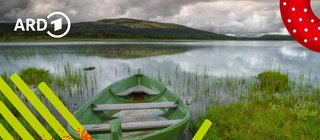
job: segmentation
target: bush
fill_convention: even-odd
[[[27,84],[36,86],[42,82],[44,82],[48,84],[52,83],[51,82],[51,76],[48,70],[35,68],[29,68],[21,70],[20,75],[20,76]]]
[[[310,102],[303,100],[300,105],[296,104],[290,97],[289,100],[285,99],[276,103],[261,101],[264,104],[256,104],[255,102],[230,104],[228,105],[214,106],[206,111],[202,116],[192,123],[190,130],[194,133],[199,129],[205,119],[210,119],[213,123],[203,139],[204,140],[234,139],[238,140],[253,140],[260,139],[258,140],[281,139],[320,139],[320,131],[319,127],[320,123],[319,110],[317,106],[318,102]],[[259,99],[262,100],[270,100],[268,99]],[[272,96],[268,97],[272,99]]]
[[[288,75],[284,74],[279,73],[281,72],[273,71],[268,71],[257,74],[259,75],[255,78],[260,82],[258,86],[259,90],[263,92],[264,93],[274,93],[278,92],[280,93],[284,92],[288,90],[288,82],[289,80]]]

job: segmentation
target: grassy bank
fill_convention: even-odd
[[[75,69],[70,66],[70,64],[63,65],[63,73],[59,74],[52,74],[48,70],[31,67],[30,68],[22,69],[19,73],[19,75],[24,81],[35,93],[45,106],[48,107],[52,114],[56,116],[59,119],[60,114],[53,108],[51,104],[44,96],[36,87],[42,82],[47,83],[55,93],[58,98],[71,110],[76,106],[78,100],[83,100],[89,96],[96,92],[96,83],[97,85],[96,75],[81,69]],[[0,90],[0,101],[4,102],[4,103],[19,121],[28,131],[35,139],[42,139],[18,111],[3,94]],[[4,73],[0,75],[6,82],[15,92],[29,108],[30,104],[26,99],[22,97],[22,93],[17,89],[11,81],[8,74]],[[46,128],[51,135],[56,139],[60,139],[58,135],[55,132],[37,112],[32,108],[30,109],[35,116]],[[21,139],[19,135],[15,132],[12,126],[0,115],[0,122],[11,134],[15,139]],[[63,125],[64,122],[60,120]]]
[[[180,70],[178,66],[174,68],[158,68],[148,74],[154,78],[172,87],[184,101],[191,103],[190,108],[194,120],[191,124],[190,129],[192,133],[196,132],[205,119],[211,120],[213,124],[206,135],[204,139],[210,140],[215,139],[320,139],[320,117],[319,113],[320,87],[318,86],[319,80],[302,75],[296,79],[278,71],[271,71],[263,72],[256,76],[252,77],[247,76],[239,77],[224,76],[216,77],[209,76],[207,67],[197,69],[193,71]],[[96,91],[97,76],[93,72],[87,72],[80,69],[73,68],[70,64],[65,64],[60,67],[59,74],[54,74],[47,70],[35,68],[30,68],[24,69],[19,72],[21,78],[25,80],[32,89],[34,87],[42,81],[46,81],[56,94],[66,105],[72,111],[76,110],[76,106],[83,104],[87,99],[91,98]],[[28,128],[30,128],[25,120],[0,92],[0,100],[4,101],[9,108],[19,120],[23,124]],[[10,131],[14,131],[8,123],[0,117],[0,123],[4,125]],[[47,106],[48,102],[36,89],[36,93]],[[127,72],[129,76],[134,73],[134,68],[128,67]],[[1,77],[11,84],[7,74],[2,74]],[[115,78],[122,70],[115,68],[114,72]],[[31,134],[38,138],[37,134],[31,128],[30,131]],[[14,138],[19,139],[19,136],[13,132]],[[48,129],[56,137],[57,137],[49,126]],[[17,95],[22,95],[18,91]],[[46,124],[44,120],[40,121]]]
[[[303,83],[303,79],[297,80],[289,80],[287,75],[276,72],[265,72],[258,75],[256,78],[259,82],[245,87],[248,87],[248,96],[242,96],[241,101],[229,104],[217,104],[210,106],[207,110],[198,120],[194,121],[191,127],[192,133],[196,132],[206,118],[210,120],[214,123],[213,124],[204,138],[205,140],[220,139],[320,139],[320,117],[319,113],[320,88],[316,83],[312,83],[309,81]]]

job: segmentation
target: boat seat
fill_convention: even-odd
[[[100,104],[96,105],[93,109],[93,111],[103,111],[120,110],[132,110],[149,109],[167,108],[176,108],[178,105],[174,102],[153,102],[151,103],[136,103],[118,104]]]
[[[160,94],[152,90],[141,85],[136,85],[138,86],[135,86],[121,92],[117,93],[117,96],[127,96],[131,94],[138,93],[146,93],[144,94],[155,96],[153,95],[157,95]]]
[[[166,120],[156,121],[138,122],[125,122],[121,123],[121,126],[122,130],[130,130],[145,129],[149,129],[162,128],[170,126],[178,123],[181,122],[181,119],[176,119],[178,120]],[[87,124],[82,126],[89,132],[107,131],[111,131],[110,126],[109,124]]]

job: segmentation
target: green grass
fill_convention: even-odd
[[[218,101],[215,105],[211,105],[197,120],[193,122],[190,128],[191,132],[196,132],[206,118],[210,120],[214,123],[213,124],[204,138],[205,140],[220,139],[243,139],[247,140],[264,139],[320,139],[320,109],[319,104],[320,96],[319,87],[315,86],[308,82],[304,83],[300,83],[301,80],[287,82],[288,76],[275,71],[268,71],[260,74],[260,78],[264,76],[264,80],[260,79],[259,83],[253,83],[247,86],[248,96],[244,96],[241,101],[228,104],[219,104]],[[262,84],[267,79],[273,79],[277,78],[279,83],[275,85],[272,81],[267,80],[269,85]],[[262,85],[267,87],[268,91],[266,88],[261,88]],[[281,90],[274,90],[276,89],[283,89]]]
[[[212,121],[213,125],[206,135],[205,139],[211,140],[212,139],[319,139],[320,135],[319,122],[320,122],[318,105],[313,102],[303,101],[299,104],[297,104],[289,98],[289,99],[280,100],[276,102],[266,101],[271,99],[263,99],[255,102],[247,103],[238,103],[227,105],[213,107],[206,112],[206,115],[203,116],[194,124],[197,129],[206,118]]]
[[[73,99],[82,99],[88,92],[92,96],[90,93],[94,93],[96,88],[97,81],[96,79],[96,75],[90,75],[85,71],[81,69],[75,69],[70,66],[70,64],[65,64],[63,68],[64,72],[60,75],[56,74],[51,74],[50,71],[44,69],[31,67],[24,69],[19,72],[20,77],[33,89],[35,87],[43,81],[47,83],[52,90],[55,91],[56,95],[68,108],[72,108],[72,104],[67,104],[68,100],[72,98]],[[0,101],[2,101],[20,122],[29,132],[36,139],[40,139],[40,137],[16,109],[3,94],[0,90]],[[0,122],[11,134],[15,139],[21,139],[17,133],[13,129],[5,119],[0,115]],[[39,95],[39,99],[48,107],[50,111],[55,111],[52,106],[48,101],[40,92],[39,90],[34,90],[35,94]],[[15,87],[11,81],[6,73],[0,75],[5,81],[15,92],[19,97],[21,94]],[[60,139],[58,135],[53,131],[53,129],[44,122],[42,122],[43,124],[55,139]],[[37,112],[33,112],[37,118],[41,118]],[[26,99],[22,99],[23,102],[27,103]],[[52,113],[55,115],[60,115],[56,114]]]
[[[192,133],[196,132],[205,119],[211,120],[213,124],[204,138],[205,140],[218,139],[320,139],[320,116],[319,112],[320,88],[317,84],[316,80],[313,82],[310,77],[305,78],[303,74],[296,79],[278,71],[269,71],[263,72],[253,78],[246,76],[240,77],[225,76],[215,77],[209,76],[207,67],[201,68],[196,68],[192,71],[181,70],[179,66],[173,67],[164,66],[153,69],[153,74],[148,74],[172,87],[186,102],[192,102],[190,107],[194,121],[191,123],[190,130]],[[95,92],[97,80],[97,75],[73,67],[68,63],[58,67],[56,71],[60,70],[59,74],[49,73],[51,80],[50,86],[57,95],[70,109],[74,111],[74,106],[78,106],[86,99],[92,97]],[[4,101],[19,120],[23,123],[23,119],[13,106],[9,104],[5,97],[0,92],[0,100]],[[12,128],[0,117],[0,122],[12,132]],[[0,76],[12,86],[13,86],[5,73]],[[46,69],[27,68],[34,69],[32,73],[40,73]],[[128,67],[127,71],[129,75],[135,73],[134,69]],[[120,70],[115,67],[114,72],[115,78],[119,74]],[[45,104],[48,104],[44,98],[40,97]],[[12,133],[18,140],[19,136],[15,133]],[[48,130],[54,134],[51,128],[47,126]],[[32,133],[37,137],[37,134]]]
[[[25,59],[30,62],[34,58],[39,56],[48,61],[59,61],[60,63],[61,56],[73,54],[76,54],[80,56],[99,56],[107,58],[114,58],[127,59],[148,57],[164,55],[170,55],[174,54],[183,53],[193,48],[187,46],[183,47],[174,45],[156,45],[136,44],[132,45],[122,44],[105,44],[103,45],[72,45],[64,46],[55,45],[51,47],[35,46],[30,45],[30,46],[17,47],[15,46],[7,47],[3,47],[2,51],[3,51],[1,56],[7,63],[11,63],[19,59]],[[69,52],[68,49],[71,49],[75,52]],[[202,49],[205,47],[199,47],[196,49]]]
[[[257,74],[259,75],[255,78],[260,81],[259,86],[259,90],[260,90],[264,93],[266,93],[283,92],[287,91],[289,87],[289,80],[288,75],[284,74],[281,74],[280,71],[267,71],[259,74]]]
[[[36,86],[42,82],[44,82],[48,84],[51,84],[52,79],[50,74],[48,70],[35,68],[31,67],[33,68],[27,68],[22,70],[21,69],[20,76],[27,84]]]

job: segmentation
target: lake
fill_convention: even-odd
[[[74,93],[64,94],[65,91],[61,91],[66,104],[71,111],[75,111],[80,106],[88,99],[98,92],[112,83],[135,73],[140,69],[146,74],[159,80],[165,83],[178,92],[179,95],[187,102],[192,103],[193,118],[199,116],[199,110],[204,110],[203,104],[210,104],[217,101],[226,103],[235,102],[239,99],[240,93],[246,92],[239,89],[224,88],[229,85],[226,81],[230,78],[235,78],[239,81],[246,79],[251,79],[250,82],[254,81],[253,77],[262,72],[268,70],[280,70],[294,78],[304,77],[318,82],[320,63],[320,54],[306,49],[299,44],[293,41],[167,41],[165,42],[58,42],[32,43],[34,42],[12,43],[0,43],[0,73],[6,73],[10,75],[13,73],[29,67],[43,68],[50,71],[51,74],[58,75],[65,73],[67,69],[86,74],[95,83],[80,92],[84,92],[80,96],[73,96],[78,90],[70,89]],[[94,67],[95,69],[91,71],[84,71],[83,69],[88,67]]]
[[[132,73],[136,72],[139,68],[148,74],[152,74],[160,69],[170,69],[178,67],[180,71],[184,70],[188,72],[193,72],[197,69],[201,72],[205,67],[210,76],[220,76],[224,75],[237,76],[252,76],[266,70],[271,70],[280,68],[282,71],[287,72],[291,75],[296,76],[302,73],[306,74],[310,73],[315,76],[320,67],[319,61],[320,55],[306,49],[297,43],[292,41],[192,41],[188,42],[89,42],[61,42],[55,43],[51,42],[47,43],[0,43],[0,73],[6,72],[9,73],[17,72],[26,67],[36,67],[48,69],[53,73],[60,73],[64,64],[70,64],[73,68],[77,68],[81,69],[86,67],[93,66],[97,68],[96,71],[101,71],[101,78],[99,90],[112,82],[128,75],[128,68]],[[115,78],[115,69],[118,75]]]

